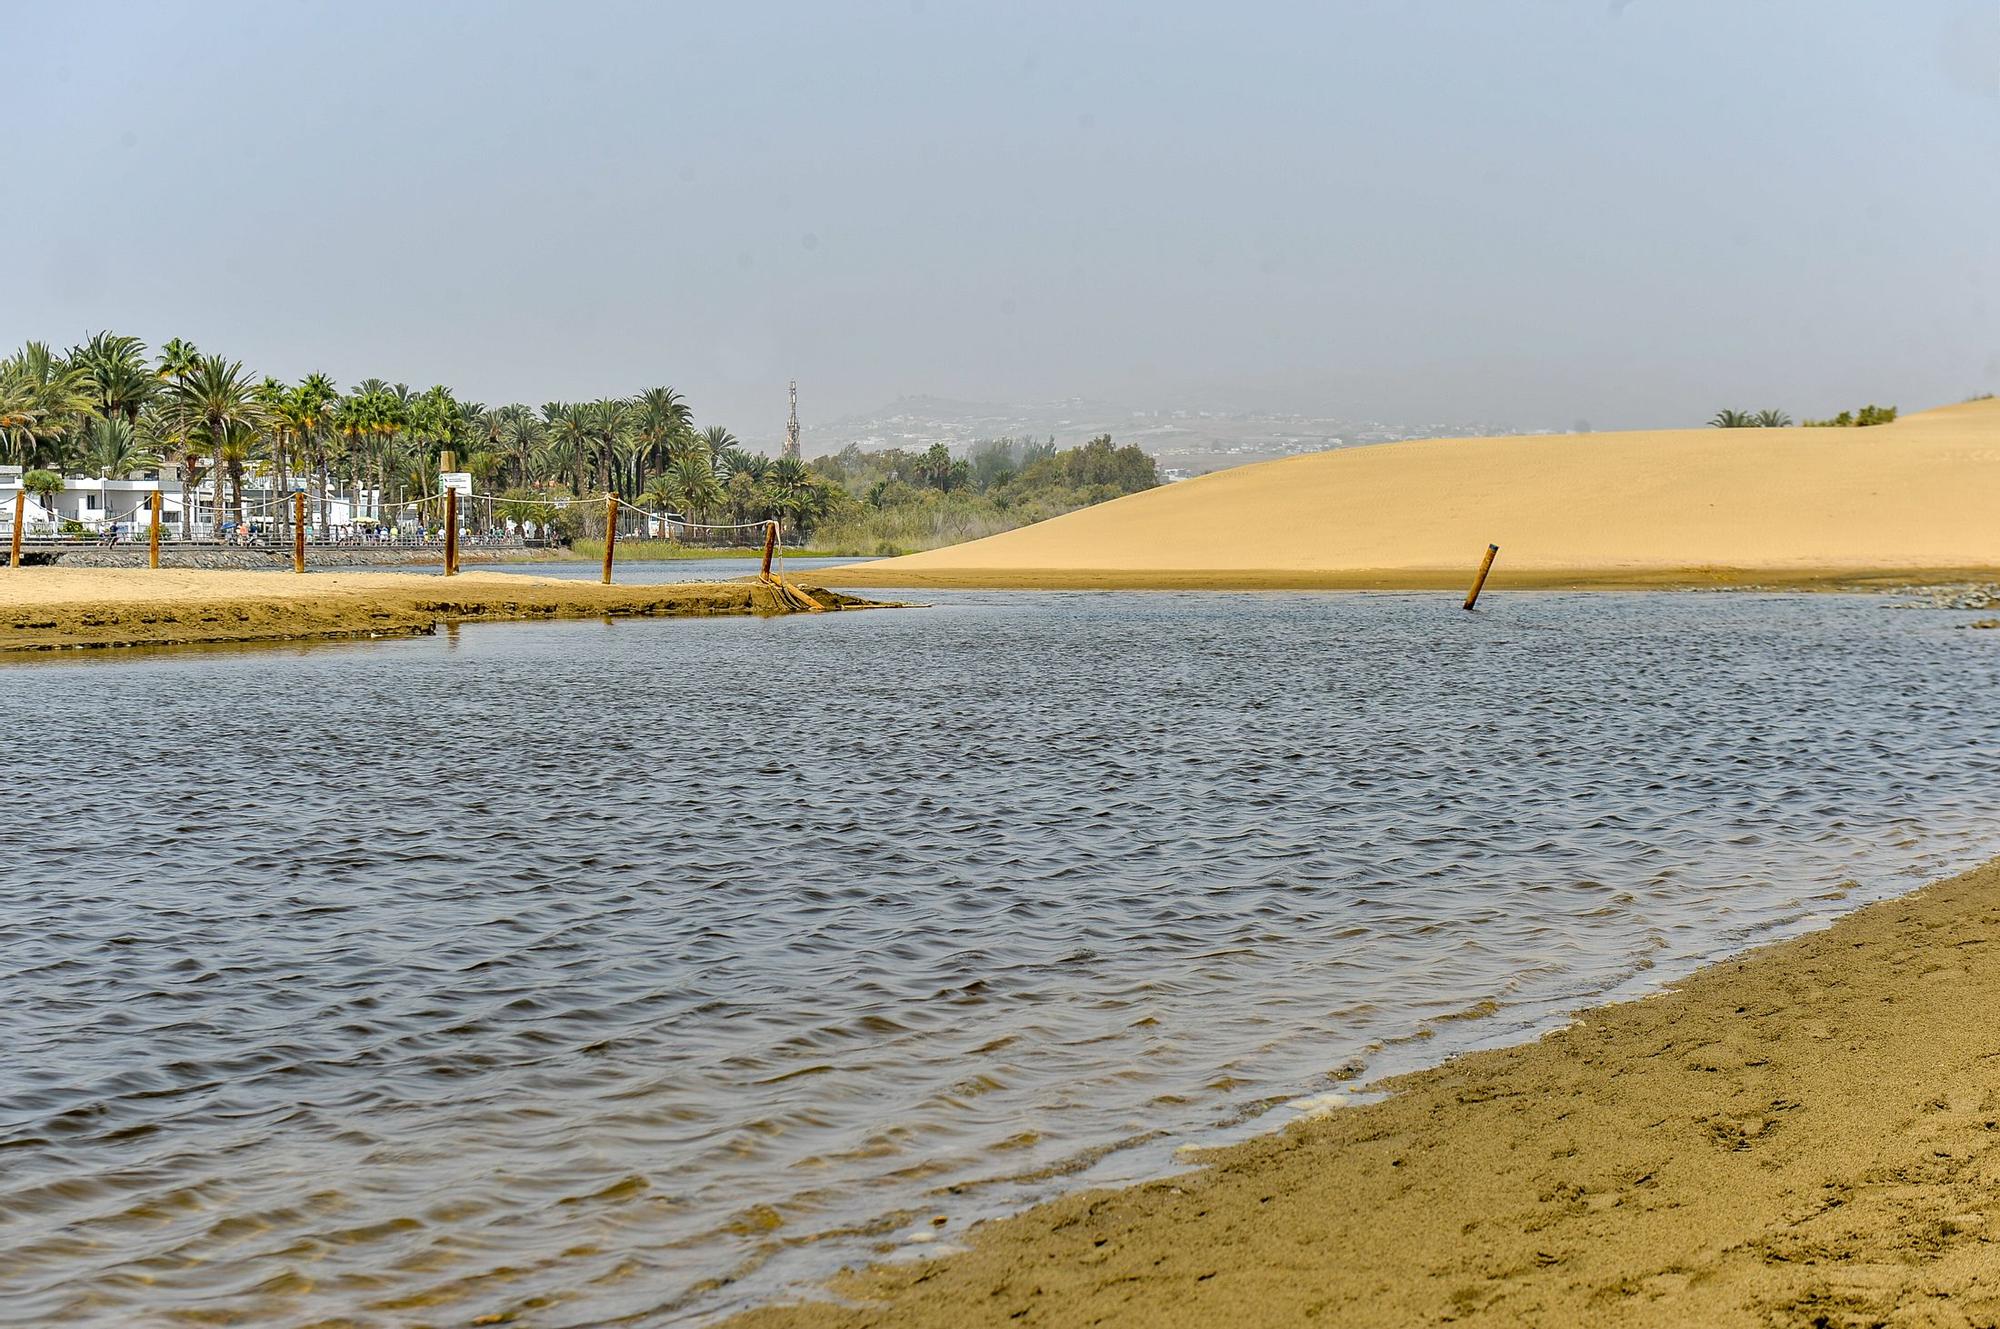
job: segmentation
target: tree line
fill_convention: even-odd
[[[1053,440],[1002,438],[974,442],[964,456],[954,456],[942,442],[921,450],[890,449],[868,453],[855,446],[814,461],[813,468],[838,487],[844,499],[827,513],[815,542],[832,551],[853,554],[895,554],[979,538],[1157,486],[1161,482],[1153,458],[1135,445],[1116,446],[1109,435],[1100,435],[1077,447],[1060,450]]]
[[[1159,483],[1152,459],[1135,446],[1115,447],[1106,435],[1073,450],[1009,438],[978,443],[962,458],[940,443],[922,451],[844,452],[808,463],[750,452],[722,425],[698,426],[686,399],[670,386],[648,388],[628,397],[496,406],[461,399],[443,384],[421,390],[371,377],[344,389],[320,372],[291,383],[247,371],[243,363],[173,338],[153,353],[138,337],[105,331],[64,352],[33,341],[0,362],[0,460],[26,467],[31,491],[60,492],[65,474],[115,479],[167,462],[180,468],[182,535],[193,534],[192,490],[216,476],[212,529],[245,519],[245,480],[269,473],[280,493],[307,492],[310,520],[325,529],[336,496],[363,512],[372,492],[382,504],[436,496],[441,455],[449,450],[487,500],[482,514],[571,536],[601,533],[598,509],[565,501],[610,492],[633,504],[698,523],[732,524],[779,520],[797,537],[831,528],[854,553],[925,546],[1032,521]],[[276,523],[288,526],[290,505],[281,505]]]
[[[629,397],[495,406],[459,398],[443,384],[421,390],[371,377],[344,390],[323,373],[290,383],[246,371],[243,363],[174,338],[153,354],[138,337],[102,331],[64,353],[33,341],[0,362],[0,459],[35,471],[116,479],[163,462],[180,467],[183,534],[192,533],[191,489],[219,476],[213,523],[219,533],[227,516],[243,520],[245,478],[271,473],[280,493],[305,488],[324,527],[335,495],[364,511],[371,490],[385,503],[436,495],[441,453],[450,450],[481,492],[500,494],[522,507],[553,506],[565,498],[604,493],[699,521],[727,512],[748,520],[807,522],[834,500],[823,479],[795,460],[773,460],[748,452],[724,426],[697,427],[688,403],[673,387],[651,387]]]
[[[1793,423],[1791,416],[1780,410],[1767,409],[1755,412],[1725,408],[1708,421],[1709,427],[1724,428],[1767,427],[1774,428],[1790,427]],[[1830,419],[1804,419],[1798,423],[1803,427],[1864,427],[1890,423],[1898,417],[1896,406],[1882,407],[1870,404],[1856,412],[1842,411]]]

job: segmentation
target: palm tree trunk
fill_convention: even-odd
[[[278,492],[282,499],[288,499],[290,489],[287,454],[284,437],[281,433],[275,447]],[[281,535],[288,537],[290,533],[292,503],[281,501],[279,505],[279,528]]]
[[[183,540],[191,539],[192,533],[193,512],[189,479],[191,452],[188,447],[186,410],[184,404],[177,398],[175,413],[177,426],[176,445],[182,456],[180,471],[181,485],[181,536]],[[184,378],[176,375],[176,386],[184,388]]]
[[[219,540],[223,533],[224,510],[222,485],[224,474],[220,424],[211,417],[210,424],[213,444],[211,479],[213,498],[213,533]]]

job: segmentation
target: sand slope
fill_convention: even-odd
[[[1912,896],[1863,909],[1826,930],[1709,968],[1663,996],[1605,1007],[1535,1044],[1474,1054],[1395,1083],[1396,1095],[1221,1152],[1206,1171],[1115,1192],[1082,1193],[974,1231],[968,1253],[842,1279],[847,1304],[770,1308],[731,1322],[740,1329],[971,1329],[980,1326],[1206,1329],[1210,1326],[1742,1326],[1972,1326],[2000,1322],[2000,864],[1992,864]]]
[[[1424,440],[1307,455],[1215,473],[964,545],[814,575],[827,583],[865,585],[1272,586],[1465,585],[1488,541],[1502,545],[1493,585],[1805,580],[1873,573],[1986,573],[2000,569],[2000,401],[1950,406],[1868,429],[1686,430],[1556,436]]]

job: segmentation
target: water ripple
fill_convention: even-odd
[[[2000,723],[1988,686],[2000,637],[1842,597],[1511,595],[1470,617],[1441,596],[949,595],[924,612],[798,620],[488,626],[416,641],[36,664],[3,674],[35,725],[13,761],[17,829],[0,861],[0,1324],[381,1324],[512,1314],[539,1325],[692,1319],[1052,1190],[1170,1167],[1176,1147],[1270,1124],[1275,1106],[1321,1104],[1334,1087],[1499,1039],[1999,851]]]

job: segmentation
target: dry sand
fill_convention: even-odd
[[[0,653],[83,647],[156,646],[427,633],[441,623],[564,617],[673,616],[793,612],[794,606],[769,586],[744,582],[667,585],[613,585],[498,573],[462,573],[450,578],[388,573],[310,574],[267,572],[28,567],[0,569]],[[826,608],[860,603],[820,592]]]
[[[2000,560],[2000,400],[1950,406],[1868,429],[1698,430],[1414,441],[1308,455],[1218,472],[964,545],[814,574],[834,585],[1156,588],[1466,587],[1488,542],[1502,546],[1491,587],[1850,583],[1880,579],[1991,580]]]
[[[2000,1322],[2000,862],[1904,898],[1866,908],[1826,930],[1711,967],[1663,995],[1602,1008],[1532,1045],[1475,1054],[1391,1083],[1393,1094],[1218,1153],[1204,1171],[1128,1190],[1080,1194],[974,1230],[968,1253],[847,1277],[837,1289],[851,1304],[769,1308],[731,1321],[732,1329],[1017,1326],[1493,1325],[1966,1326]]]

